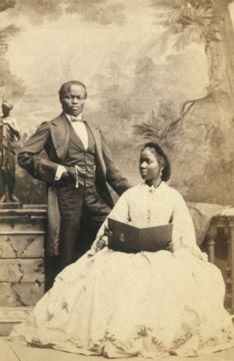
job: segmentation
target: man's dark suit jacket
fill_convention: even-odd
[[[55,181],[55,176],[58,164],[64,165],[64,160],[68,148],[69,136],[69,122],[63,112],[60,116],[48,122],[44,122],[28,140],[18,154],[18,162],[24,168],[35,178],[47,182],[48,186],[48,224],[46,248],[47,255],[54,255],[58,254],[60,221],[60,217],[57,199]],[[127,181],[115,167],[111,155],[110,151],[100,130],[86,123],[94,137],[96,145],[96,186],[99,193],[109,206],[113,207],[113,201],[108,188],[107,183],[111,186],[118,195],[122,194],[126,189],[131,188]]]

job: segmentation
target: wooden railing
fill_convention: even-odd
[[[204,243],[204,248],[208,254],[209,261],[217,265],[221,269],[224,279],[226,286],[225,306],[230,313],[234,314],[234,215],[220,215],[212,218],[210,226],[206,236],[206,239]]]

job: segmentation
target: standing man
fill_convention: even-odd
[[[48,186],[48,234],[46,248],[47,255],[60,254],[59,270],[74,261],[88,250],[94,239],[98,229],[110,211],[113,205],[113,201],[107,187],[107,183],[120,195],[130,187],[127,181],[114,166],[109,149],[100,130],[92,126],[83,119],[83,109],[87,95],[86,86],[79,81],[73,80],[63,84],[58,92],[63,111],[60,115],[51,121],[42,123],[37,130],[28,140],[18,155],[19,164],[24,168],[35,178],[47,182]]]

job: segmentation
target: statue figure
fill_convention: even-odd
[[[19,203],[18,198],[14,195],[15,175],[15,146],[16,142],[20,139],[20,134],[17,126],[17,122],[14,117],[10,116],[10,112],[13,107],[9,102],[4,100],[2,103],[2,114],[0,118],[0,191],[2,196],[0,199],[0,208],[2,203]]]

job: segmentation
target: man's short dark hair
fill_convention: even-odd
[[[69,81],[62,84],[60,88],[58,94],[59,92],[59,95],[60,101],[64,96],[70,89],[72,85],[78,85],[83,87],[85,91],[85,99],[87,96],[87,90],[85,84],[80,81],[76,80],[71,80],[73,81]]]

